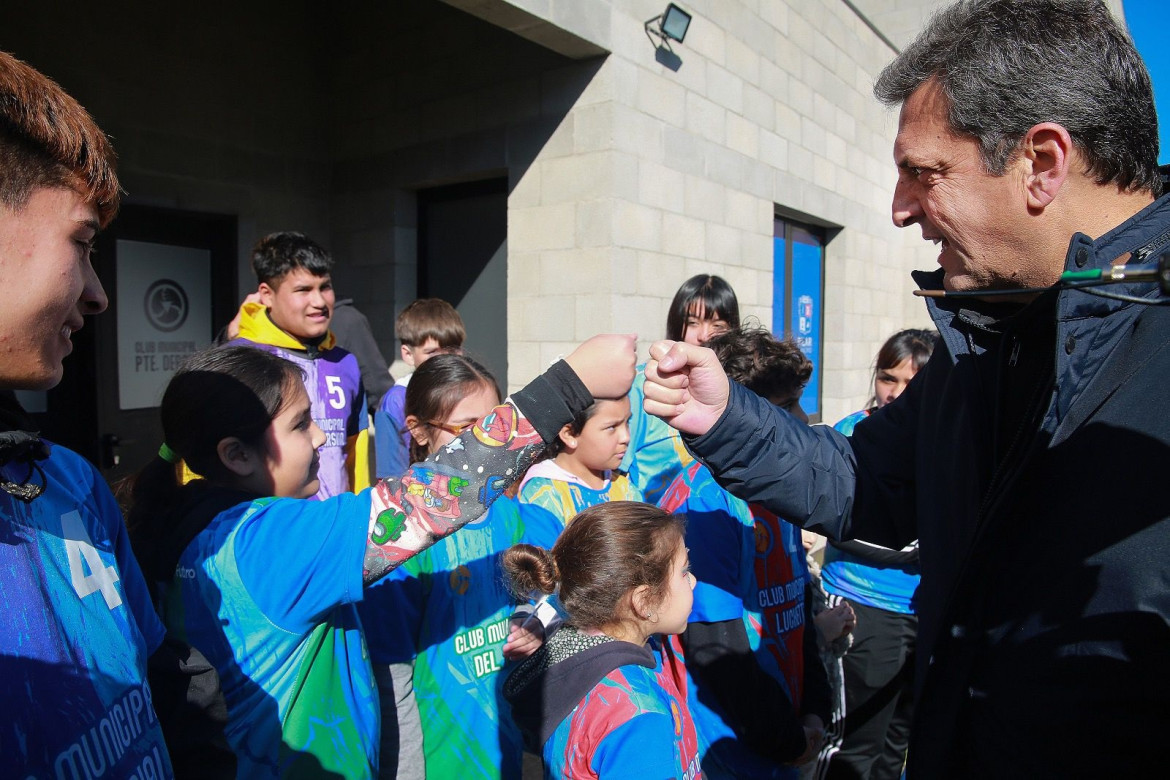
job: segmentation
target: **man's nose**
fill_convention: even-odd
[[[892,221],[899,228],[907,227],[918,222],[921,215],[921,207],[916,193],[910,184],[899,181],[895,188],[892,206]]]

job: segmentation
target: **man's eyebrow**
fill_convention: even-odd
[[[79,227],[87,228],[91,230],[96,234],[100,231],[100,224],[97,219],[87,218],[86,219],[74,220]]]

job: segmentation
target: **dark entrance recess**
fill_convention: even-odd
[[[456,307],[462,317],[468,334],[465,351],[490,369],[503,388],[507,383],[507,179],[501,178],[418,191],[418,276],[419,296],[443,298]]]
[[[74,449],[95,463],[110,482],[134,473],[156,454],[163,438],[157,406],[123,409],[120,400],[119,371],[119,347],[138,335],[118,333],[118,306],[144,307],[143,300],[118,301],[118,241],[129,241],[206,250],[210,268],[210,325],[199,346],[210,343],[216,331],[231,319],[238,304],[236,265],[237,243],[237,217],[126,204],[114,222],[98,239],[94,264],[111,304],[104,314],[88,318],[85,327],[74,335],[74,351],[66,360],[63,381],[46,395],[45,412],[33,414],[46,438]],[[164,305],[171,291],[163,288],[154,294]],[[157,269],[159,277],[169,276],[165,259]]]

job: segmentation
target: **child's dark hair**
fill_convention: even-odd
[[[326,250],[307,236],[298,232],[286,231],[269,234],[256,243],[252,251],[251,265],[258,282],[272,285],[279,282],[287,273],[299,268],[303,268],[315,276],[324,276],[330,274],[333,266],[333,259]]]
[[[457,354],[439,354],[429,359],[413,373],[405,395],[404,414],[416,416],[422,425],[444,420],[462,399],[474,392],[475,388],[484,385],[491,387],[494,391],[498,402],[502,396],[498,383],[490,371],[471,357]],[[428,454],[426,445],[421,444],[412,437],[409,454],[412,463],[425,460]]]
[[[894,368],[909,358],[916,374],[927,363],[932,354],[938,339],[938,332],[932,329],[911,329],[903,329],[889,337],[883,344],[877,353],[871,386],[875,385],[878,372]],[[875,394],[870,399],[866,407],[871,409],[879,405]]]
[[[260,447],[268,428],[290,398],[290,391],[303,381],[300,371],[296,365],[270,353],[250,347],[229,346],[205,350],[190,357],[169,381],[160,406],[165,445],[197,474],[214,483],[227,479],[231,475],[219,458],[218,445],[224,438],[235,437],[251,447]],[[127,523],[133,532],[158,521],[176,504],[180,488],[176,466],[158,455],[133,478]]]
[[[652,607],[662,603],[668,593],[672,559],[685,530],[685,520],[650,504],[627,501],[613,501],[587,508],[573,518],[550,551],[527,544],[515,545],[504,552],[501,563],[512,590],[518,598],[527,599],[533,590],[548,595],[559,586],[559,598],[572,624],[581,629],[595,629],[620,621],[619,602],[626,593],[642,585],[650,587],[648,604]]]
[[[736,328],[711,338],[705,345],[714,351],[728,376],[763,398],[798,395],[811,376],[813,365],[792,339],[778,339],[768,330],[761,328]]]
[[[740,325],[739,307],[735,292],[725,280],[718,276],[706,274],[702,274],[690,278],[680,286],[670,305],[667,318],[666,338],[675,341],[682,341],[685,335],[687,318],[693,303],[702,302],[705,319],[724,319],[732,329]]]
[[[415,347],[424,345],[429,338],[434,338],[439,347],[446,349],[453,349],[461,347],[466,337],[466,332],[464,324],[456,309],[447,301],[437,298],[416,299],[401,311],[396,319],[395,334],[403,345]]]
[[[593,403],[576,414],[568,424],[570,433],[574,436],[580,436],[587,422],[597,413],[600,401],[605,400],[616,400],[614,399],[594,399]],[[553,458],[565,449],[565,444],[558,434],[546,447],[543,456],[546,460]]]

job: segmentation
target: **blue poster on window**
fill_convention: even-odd
[[[793,337],[813,365],[813,371],[801,400],[802,409],[810,416],[819,414],[819,395],[821,362],[822,280],[822,246],[816,238],[797,228],[794,232],[792,248],[791,292],[788,308],[791,313],[787,333]]]
[[[772,331],[778,338],[791,337],[813,364],[813,371],[801,399],[801,407],[811,417],[820,413],[819,405],[822,322],[822,302],[823,244],[820,238],[808,230],[778,218],[775,222],[773,246],[773,301]]]

